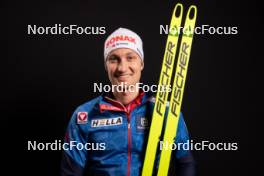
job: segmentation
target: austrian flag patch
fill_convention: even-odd
[[[86,124],[88,120],[88,112],[78,112],[77,115],[77,123],[80,124]]]

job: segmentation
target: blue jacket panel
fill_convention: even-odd
[[[155,99],[146,92],[140,101],[130,112],[124,111],[109,101],[102,95],[78,107],[73,114],[68,126],[65,138],[65,142],[69,148],[63,151],[62,172],[62,176],[71,175],[78,176],[84,174],[84,169],[87,170],[90,175],[100,175],[119,176],[132,175],[134,176],[141,175],[142,168],[151,120]],[[181,114],[178,125],[177,135],[175,143],[185,143],[189,138],[187,129],[182,114]],[[178,149],[173,151],[172,155],[178,160],[186,157],[190,155],[190,151]],[[160,151],[157,151],[157,160],[158,162]],[[155,169],[157,167],[157,162],[156,163]]]

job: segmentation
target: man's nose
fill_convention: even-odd
[[[121,61],[119,63],[117,68],[119,72],[125,72],[126,71],[128,66],[127,62],[123,59],[121,59]]]

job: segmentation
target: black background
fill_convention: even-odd
[[[100,1],[96,2],[80,1],[33,1],[13,2],[9,1],[1,13],[6,13],[8,17],[6,34],[7,39],[8,69],[2,68],[6,71],[7,83],[3,98],[5,103],[4,110],[7,114],[4,119],[8,124],[3,134],[13,144],[8,146],[10,150],[7,165],[11,166],[9,175],[59,175],[59,170],[61,151],[27,151],[27,141],[50,142],[63,139],[64,133],[71,115],[75,108],[86,101],[100,95],[93,93],[93,82],[109,83],[103,64],[103,42],[111,32],[119,27],[125,27],[133,30],[141,36],[144,42],[145,66],[141,82],[148,84],[156,84],[158,79],[166,40],[166,36],[159,34],[159,26],[169,24],[172,11],[174,6],[178,1],[145,1],[115,1],[108,2]],[[251,152],[249,148],[255,138],[247,132],[255,132],[249,122],[244,120],[247,109],[242,108],[242,104],[246,101],[242,87],[246,85],[242,78],[242,60],[252,59],[248,64],[255,64],[255,52],[250,52],[251,37],[252,31],[249,27],[258,23],[260,19],[257,13],[257,4],[253,1],[246,3],[232,1],[179,1],[183,3],[186,12],[187,7],[192,4],[198,5],[197,27],[206,24],[213,26],[238,26],[238,35],[195,35],[194,38],[183,105],[183,111],[191,138],[196,141],[208,140],[212,142],[238,142],[239,151],[194,151],[198,174],[203,176],[246,175],[255,171],[254,166],[250,159]],[[29,25],[52,26],[56,24],[68,25],[75,24],[79,26],[106,26],[106,35],[27,35],[27,26]]]

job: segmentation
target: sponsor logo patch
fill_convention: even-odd
[[[110,126],[121,125],[122,123],[122,117],[115,117],[115,118],[99,119],[95,119],[91,121],[91,127],[99,127]]]
[[[88,119],[88,113],[86,112],[78,112],[77,115],[77,123],[80,124],[86,124]]]
[[[144,130],[149,128],[149,123],[147,118],[146,117],[142,117],[138,116],[136,119],[137,131],[140,132],[144,131]]]
[[[127,43],[128,42],[136,44],[135,38],[134,38],[130,36],[122,35],[118,35],[120,36],[115,36],[109,39],[106,43],[106,48],[107,48],[112,45],[112,47],[114,47],[113,45],[117,44],[117,42]]]

